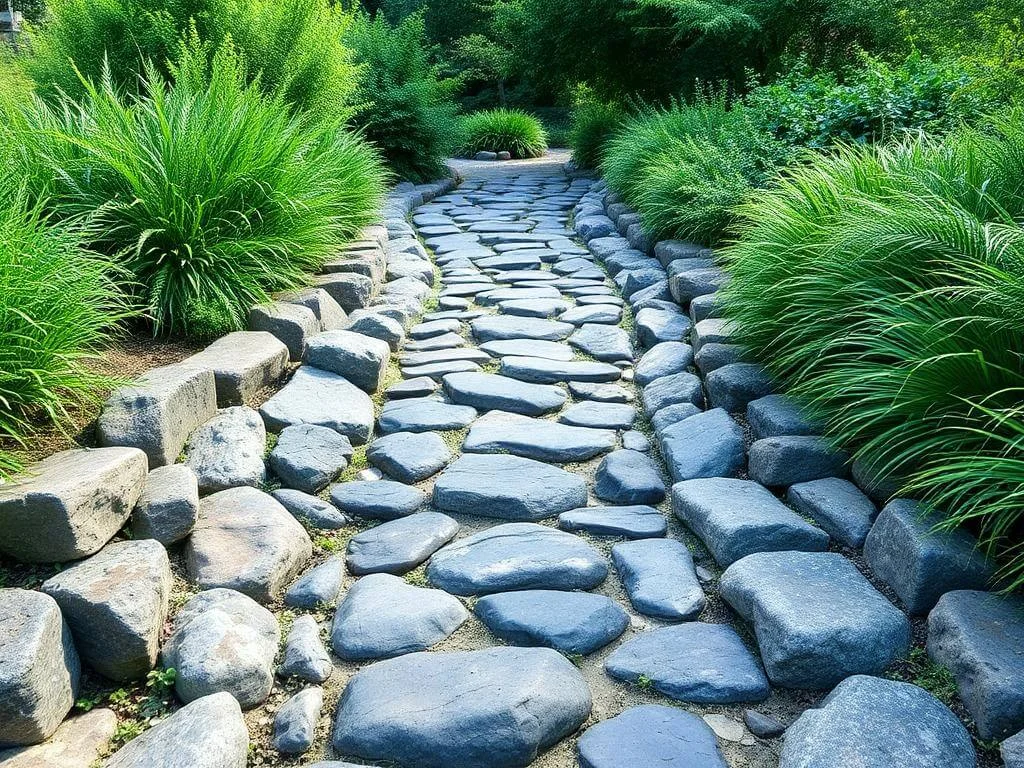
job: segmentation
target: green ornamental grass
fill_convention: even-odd
[[[606,143],[620,130],[625,119],[625,114],[622,108],[616,104],[590,100],[577,104],[572,113],[569,135],[569,144],[572,149],[572,157],[577,166],[585,168],[597,168],[602,161]]]
[[[501,152],[508,151],[514,159],[541,157],[547,149],[546,132],[538,119],[522,111],[510,109],[491,109],[472,113],[463,118],[462,125],[463,140],[462,154],[471,157],[481,151]]]
[[[793,170],[777,189],[762,193],[740,209],[739,240],[722,254],[733,279],[723,292],[726,312],[737,323],[741,341],[872,474],[901,479],[902,493],[921,498],[946,514],[946,525],[971,524],[986,550],[1001,559],[1011,584],[1024,587],[1024,229],[1024,130],[1019,115],[992,133],[963,132],[942,142],[916,137],[886,148],[846,148]]]
[[[242,328],[250,305],[268,300],[269,292],[299,286],[373,217],[384,191],[385,175],[375,151],[338,121],[313,120],[291,114],[283,95],[267,97],[257,81],[248,85],[240,57],[227,47],[221,48],[207,68],[205,48],[194,44],[183,49],[173,86],[150,66],[140,100],[125,97],[106,76],[98,85],[89,84],[81,104],[65,98],[54,108],[36,99],[25,126],[26,173],[61,218],[83,221],[92,247],[116,258],[133,279],[130,289],[149,313],[156,333],[176,332],[207,337]]]

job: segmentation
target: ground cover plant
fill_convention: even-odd
[[[722,252],[732,280],[724,294],[727,313],[738,325],[740,340],[817,419],[874,474],[902,479],[904,492],[932,504],[946,515],[947,525],[969,524],[980,536],[983,546],[1002,560],[1010,585],[1024,586],[1024,554],[1020,547],[1024,505],[1024,364],[1020,340],[1024,331],[1024,232],[1018,224],[1024,212],[1024,130],[1018,113],[989,131],[964,131],[942,141],[918,137],[879,147],[847,147],[793,169],[775,189],[761,192],[740,209],[739,241]]]
[[[586,168],[597,168],[602,160],[606,143],[619,131],[626,117],[624,110],[616,103],[600,101],[585,93],[583,98],[578,101],[572,112],[568,139],[574,161],[578,166]]]
[[[507,151],[516,159],[538,157],[542,155],[547,148],[547,138],[544,128],[538,119],[527,113],[518,110],[506,109],[493,109],[472,113],[463,118],[461,130],[463,134],[462,153],[467,156],[472,156],[481,151],[490,151],[494,152]]]

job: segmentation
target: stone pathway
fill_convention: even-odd
[[[185,743],[194,768],[275,764],[278,753],[303,764],[352,768],[353,763],[412,768],[726,768],[969,768],[977,763],[970,735],[952,711],[923,689],[880,676],[911,646],[911,616],[932,610],[928,650],[953,670],[983,739],[1004,739],[1023,726],[1024,608],[981,591],[990,568],[963,537],[930,538],[910,502],[893,502],[882,512],[848,477],[845,457],[832,452],[757,366],[742,362],[712,295],[724,278],[702,250],[683,243],[647,244],[628,211],[590,179],[571,179],[551,163],[496,165],[448,193],[388,219],[387,259],[343,259],[296,303],[254,310],[254,320],[278,336],[246,347],[247,365],[217,375],[217,397],[199,397],[200,378],[191,369],[162,403],[190,402],[178,432],[145,453],[165,464],[184,447],[184,464],[158,468],[128,503],[136,532],[182,548],[184,572],[202,590],[172,613],[160,658],[177,670],[176,694],[187,706],[114,755],[116,768],[183,765],[173,749]],[[60,723],[83,662],[118,679],[152,667],[168,605],[171,570],[156,542],[116,543],[16,600],[13,610],[38,616],[21,652],[51,657],[63,676],[21,692],[47,704],[13,732],[27,744]],[[74,633],[98,625],[85,599],[113,569],[132,568],[138,582],[109,600],[120,609],[100,635],[62,655],[60,612]],[[106,447],[98,486],[141,473],[141,450]],[[238,404],[290,359],[302,367],[257,411]],[[285,487],[264,493],[263,429],[279,433],[266,465]],[[95,542],[72,536],[54,543],[75,557],[96,551]],[[78,467],[58,461],[37,486]],[[126,431],[127,418],[109,416],[108,432]],[[127,515],[104,520],[108,540]],[[327,322],[341,304],[349,319]],[[108,642],[128,648],[114,658]]]

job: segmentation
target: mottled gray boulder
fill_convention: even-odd
[[[278,752],[288,755],[302,754],[309,750],[313,743],[323,701],[323,692],[321,688],[314,686],[301,691],[287,700],[277,711],[274,722],[272,744]]]
[[[681,305],[687,305],[698,297],[717,292],[727,281],[727,274],[722,270],[715,267],[704,267],[677,271],[673,271],[670,266],[668,282],[668,287],[673,299]]]
[[[633,361],[635,354],[629,335],[625,330],[617,327],[610,327],[606,325],[584,324],[568,339],[568,343],[599,361],[610,362]]]
[[[201,352],[187,359],[183,364],[195,367],[208,368],[214,372],[218,403],[221,407],[253,402],[261,392],[277,385],[283,376],[289,361],[289,351],[285,344],[267,331],[237,331],[226,335],[211,344]]]
[[[147,475],[144,486],[131,518],[132,535],[136,539],[153,539],[165,545],[176,543],[190,534],[198,518],[200,500],[198,482],[194,472],[184,464],[174,464],[154,469]]]
[[[591,713],[591,693],[579,671],[560,654],[552,649],[500,647],[470,652],[413,654],[368,666],[355,675],[343,693],[337,711],[332,742],[338,752],[376,761],[393,761],[422,768],[519,768],[532,762],[540,752],[577,730]]]
[[[38,744],[53,733],[70,710],[78,694],[80,663],[70,632],[55,601],[43,593],[19,589],[1,589],[0,594],[0,747]]]
[[[701,321],[694,326],[693,345],[696,355],[704,345],[712,343],[723,344],[735,344],[737,339],[737,329],[734,323],[727,319],[719,318],[710,318]]]
[[[496,315],[490,315],[473,319],[470,324],[473,335],[480,342],[527,339],[550,341],[561,341],[575,331],[574,325],[543,319]]]
[[[729,567],[719,580],[722,597],[753,627],[767,673],[773,684],[790,688],[826,689],[852,674],[878,674],[908,650],[911,626],[905,616],[871,586],[851,562],[838,553],[762,552],[746,556]]]
[[[1004,763],[1004,768],[1024,768],[1024,731],[1022,731],[1003,741],[1000,746],[1000,754]]]
[[[468,595],[527,589],[589,590],[603,582],[608,572],[607,562],[595,549],[577,536],[533,523],[510,523],[493,527],[455,542],[435,553],[427,568],[427,576],[431,583],[453,594]]]
[[[288,588],[283,602],[290,607],[302,608],[312,610],[324,605],[333,605],[340,591],[345,572],[344,558],[340,555],[336,555],[308,570]]]
[[[674,341],[683,341],[692,328],[689,318],[680,312],[649,308],[642,309],[636,314],[635,319],[638,340],[643,347],[649,348],[663,342]]]
[[[726,566],[754,552],[783,551],[822,551],[828,546],[829,537],[825,532],[811,525],[788,508],[760,484],[747,480],[724,478],[704,478],[680,482],[672,487],[673,511],[702,541],[720,565]]]
[[[175,688],[178,698],[187,703],[223,691],[230,694],[246,709],[257,706],[267,698],[273,685],[273,667],[280,637],[278,623],[274,615],[247,596],[230,589],[216,588],[201,592],[190,600],[174,619],[173,630],[162,650],[162,665],[176,670]]]
[[[346,436],[355,444],[364,444],[372,433],[374,418],[374,406],[368,395],[343,377],[311,366],[301,366],[286,386],[261,407],[260,411],[269,430],[279,432],[289,426],[300,424],[312,424],[328,427]]]
[[[281,431],[276,444],[269,456],[269,465],[285,486],[310,494],[316,494],[334,480],[346,467],[353,453],[353,448],[348,438],[329,428],[311,424],[300,424],[287,427]]]
[[[266,429],[260,414],[244,405],[222,409],[211,419],[193,433],[185,449],[186,457],[185,462],[195,473],[201,493],[211,493],[241,486],[259,487],[266,481],[266,469],[263,457],[266,449]]]
[[[193,701],[130,742],[113,755],[106,763],[107,768],[179,768],[186,765],[190,768],[245,768],[249,750],[249,734],[238,703],[229,693],[215,693]]]
[[[610,429],[614,430],[631,428],[636,418],[636,409],[632,405],[594,401],[584,401],[573,405],[565,409],[558,417],[558,421],[563,424],[594,429]]]
[[[656,433],[660,435],[662,433],[674,424],[701,413],[701,409],[691,403],[686,402],[666,406],[655,413],[651,417],[651,423]]]
[[[668,621],[685,621],[695,619],[704,609],[706,600],[695,570],[692,555],[682,542],[670,539],[647,539],[616,544],[612,549],[612,559],[632,605],[639,613]]]
[[[459,529],[459,524],[448,516],[435,512],[423,512],[387,522],[364,531],[354,536],[349,542],[346,561],[349,572],[356,576],[373,573],[405,574],[427,560],[434,552],[454,538]]]
[[[659,377],[643,388],[642,399],[646,413],[653,414],[667,406],[679,403],[689,403],[701,408],[704,403],[703,389],[699,378],[691,373],[684,372]]]
[[[657,705],[643,705],[629,708],[619,715],[591,726],[581,737],[578,742],[580,768],[621,768],[625,766],[658,766],[662,768],[729,768],[718,747],[714,732],[700,717],[677,708]]]
[[[792,485],[788,490],[786,500],[800,514],[813,518],[822,529],[844,546],[859,549],[863,544],[877,513],[874,503],[852,483],[843,479],[830,477]]]
[[[455,430],[468,426],[477,416],[477,410],[467,405],[457,405],[429,397],[416,397],[390,401],[385,404],[379,418],[379,426],[382,433],[387,434],[398,432],[423,432]]]
[[[565,654],[587,655],[603,647],[621,635],[629,625],[629,616],[615,601],[605,596],[583,592],[567,592],[551,590],[530,590],[495,594],[479,598],[474,607],[474,612],[497,637],[511,645],[551,647]]]
[[[223,587],[235,590],[262,602],[273,601],[301,570],[311,557],[312,544],[304,528],[275,498],[254,488],[243,487],[222,491],[205,498],[201,505],[199,521],[185,548],[186,567],[189,577],[203,589]]]
[[[731,413],[745,411],[749,402],[767,396],[772,390],[772,382],[766,371],[760,365],[738,362],[728,364],[706,373],[705,383],[711,407],[720,407]]]
[[[699,478],[728,476],[739,472],[745,467],[746,455],[742,429],[723,409],[714,409],[685,419],[666,428],[657,435],[663,457],[673,480],[681,481]]]
[[[348,591],[338,605],[331,634],[331,643],[334,651],[340,658],[348,660],[381,659],[424,650],[449,637],[470,615],[458,599],[441,590],[416,587],[393,575],[380,573],[361,578]]]
[[[45,742],[37,745],[0,750],[0,764],[7,768],[92,768],[98,764],[117,728],[119,718],[111,709],[97,708],[65,720]]]
[[[319,319],[312,309],[307,306],[281,301],[276,301],[252,307],[248,315],[248,326],[250,330],[270,333],[287,347],[290,360],[294,362],[301,360],[308,339],[323,330]]]
[[[716,292],[695,297],[690,303],[689,308],[689,312],[691,320],[694,324],[708,318],[720,317],[722,312],[721,300]]]
[[[815,427],[804,414],[797,403],[786,395],[770,394],[750,402],[747,407],[747,418],[755,440],[790,435],[811,435],[817,432]]]
[[[347,321],[347,314],[329,293],[322,288],[314,287],[285,292],[276,296],[281,301],[301,305],[311,310],[319,322],[319,330],[331,330],[343,327]],[[302,359],[299,355],[295,360]]]
[[[695,365],[702,373],[706,375],[724,366],[740,362],[746,357],[746,349],[738,344],[706,343],[695,353]]]
[[[642,676],[647,677],[658,691],[677,701],[706,704],[724,704],[762,700],[768,697],[770,689],[762,668],[735,631],[727,625],[692,622],[645,632],[623,643],[605,660],[605,670],[613,677],[635,683]]]
[[[561,408],[568,399],[565,391],[558,387],[543,383],[529,383],[505,376],[485,373],[465,372],[448,374],[443,379],[444,390],[452,401],[484,411],[497,410],[529,416],[538,416]],[[503,358],[513,360],[526,358]]]
[[[278,489],[271,492],[272,496],[294,517],[307,527],[322,529],[336,530],[351,524],[351,520],[329,502],[315,496],[291,489]]]
[[[412,486],[388,480],[360,480],[337,484],[331,488],[331,501],[343,512],[365,518],[385,520],[393,520],[410,515],[420,509],[426,500],[424,492]]]
[[[684,373],[693,362],[693,350],[689,345],[680,341],[667,341],[653,346],[643,355],[636,367],[635,380],[638,385],[645,387],[658,378],[675,374]]]
[[[975,539],[962,528],[947,532],[934,530],[942,518],[936,513],[929,513],[925,507],[909,499],[895,499],[881,511],[867,536],[864,546],[864,558],[876,576],[893,589],[911,615],[923,614],[930,610],[945,592],[964,589],[984,589],[993,575],[993,564],[982,554]]]
[[[116,390],[106,402],[97,422],[97,440],[103,446],[125,446],[139,448],[148,456],[150,468],[175,463],[190,434],[216,414],[217,396],[214,373],[209,368],[177,364],[150,370],[130,384]]]
[[[454,462],[437,478],[433,490],[433,503],[437,509],[448,512],[473,514],[508,520],[535,520],[549,517],[586,505],[587,493],[585,480],[581,476],[544,463],[512,455],[465,454]]]
[[[403,483],[417,483],[435,474],[447,465],[451,459],[451,452],[447,444],[438,434],[431,432],[416,433],[403,432],[386,435],[374,441],[367,450],[366,455],[368,462],[393,478]]]
[[[308,614],[297,617],[292,624],[286,642],[283,661],[278,670],[278,675],[284,678],[295,677],[312,683],[322,683],[329,678],[333,670],[333,664],[321,638],[319,625],[314,617]]]
[[[629,505],[625,506],[602,506],[584,507],[559,514],[559,528],[570,531],[584,531],[592,535],[621,536],[632,539],[639,539],[665,536],[667,529],[665,517],[657,510],[652,507],[643,505]]]
[[[384,341],[392,351],[397,351],[405,337],[404,329],[400,322],[379,312],[370,310],[358,310],[350,316],[346,330],[368,337]]]
[[[651,447],[650,439],[642,432],[637,430],[627,430],[622,435],[622,444],[624,449],[645,452],[649,452]]]
[[[333,273],[315,277],[314,282],[316,286],[326,291],[345,312],[349,313],[368,306],[374,293],[374,283],[370,277],[354,273]]]
[[[1003,739],[1024,728],[1024,637],[1024,598],[977,591],[952,591],[943,595],[929,615],[927,649],[931,658],[951,671],[956,679],[959,695],[977,726],[979,734],[983,740]]]
[[[56,601],[72,633],[77,651],[84,662],[105,677],[118,681],[141,678],[155,666],[158,657],[160,636],[167,613],[172,577],[169,560],[163,545],[153,540],[113,542],[95,555],[73,565],[44,582],[40,589]]]
[[[807,710],[787,729],[779,768],[834,768],[838,766],[857,766],[861,768],[975,768],[976,756],[969,734],[953,713],[928,692],[912,684],[861,675],[856,675],[843,681],[814,709]]]
[[[499,411],[491,411],[473,423],[463,445],[463,451],[474,453],[505,453],[553,463],[584,461],[614,448],[616,440],[614,431],[571,426],[545,419],[537,419]]]
[[[652,458],[640,452],[622,449],[611,453],[604,458],[596,470],[594,492],[597,497],[612,504],[658,504],[665,499],[665,486],[656,464]]]
[[[380,387],[390,354],[390,345],[385,341],[348,330],[325,331],[313,337],[308,342],[304,358],[306,364],[343,376],[359,388],[370,393],[376,392]]]
[[[766,438],[753,442],[748,450],[749,478],[768,486],[782,487],[824,478],[846,476],[849,457],[847,453],[834,449],[826,439],[815,436],[781,436]]]
[[[75,560],[95,553],[113,537],[126,521],[141,495],[147,475],[146,455],[135,448],[112,447],[99,449],[73,449],[55,454],[34,464],[11,482],[0,486],[0,552],[18,561],[51,563]]]

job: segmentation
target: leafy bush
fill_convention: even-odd
[[[692,105],[676,104],[667,109],[644,109],[626,121],[622,129],[606,143],[601,168],[610,188],[639,213],[646,229],[658,238],[680,238],[714,245],[727,233],[734,219],[732,208],[743,200],[751,190],[769,184],[779,169],[791,159],[792,151],[770,136],[743,106],[730,107],[723,95],[699,99]]]
[[[587,99],[577,104],[572,113],[569,143],[573,153],[572,157],[577,166],[588,168],[596,168],[601,162],[605,145],[620,128],[625,119],[625,114],[622,108],[616,104]]]
[[[200,38],[217,46],[229,39],[244,56],[251,76],[259,75],[263,88],[269,93],[283,92],[288,102],[322,115],[333,115],[351,103],[359,75],[342,40],[351,18],[326,0],[49,0],[48,19],[30,34],[33,54],[28,63],[30,73],[48,95],[61,92],[76,98],[85,94],[82,78],[98,81],[107,61],[115,84],[134,92],[142,87],[145,62],[153,64],[166,78],[181,38],[193,28]]]
[[[443,175],[446,171],[443,161],[458,144],[457,107],[453,99],[458,81],[441,78],[438,68],[428,60],[422,15],[410,15],[393,28],[382,15],[372,20],[366,15],[359,16],[345,39],[353,49],[357,60],[364,67],[358,101],[363,104],[355,119],[367,138],[380,148],[389,165],[400,178],[423,181]]]
[[[841,443],[875,475],[906,479],[901,493],[916,495],[946,512],[949,526],[970,522],[989,551],[1004,556],[1006,570],[1018,587],[1024,585],[1021,535],[1024,531],[1024,361],[1024,233],[1019,224],[1024,211],[1024,125],[1019,114],[995,133],[959,133],[942,142],[919,137],[888,147],[846,147],[795,169],[777,188],[762,193],[743,207],[739,241],[723,253],[733,279],[724,292],[726,312],[738,325],[741,340]]]
[[[360,138],[346,132],[339,121],[307,120],[291,114],[282,97],[266,98],[255,84],[247,85],[239,57],[229,48],[221,48],[207,68],[205,49],[184,47],[174,86],[150,67],[143,96],[137,100],[119,95],[109,78],[89,88],[81,105],[64,98],[56,109],[36,100],[22,139],[28,150],[27,167],[43,167],[48,173],[27,172],[40,196],[52,196],[52,204],[62,218],[86,218],[92,246],[117,256],[136,281],[157,331],[207,336],[242,327],[249,305],[266,300],[269,291],[297,286],[372,218],[383,190],[384,175],[375,152]]]
[[[96,400],[107,380],[90,371],[89,364],[109,328],[127,313],[120,294],[109,278],[115,269],[110,262],[80,249],[77,235],[66,226],[49,224],[38,206],[28,206],[24,191],[17,188],[10,171],[0,168],[0,441],[22,443],[31,436],[37,424],[46,419],[59,422],[68,409]],[[0,479],[19,469],[19,463],[11,455],[0,450]]]
[[[534,117],[522,111],[507,109],[496,109],[476,112],[464,117],[462,124],[463,137],[462,152],[469,157],[480,151],[509,151],[513,158],[528,158],[541,156],[547,149],[546,134],[540,122]]]

